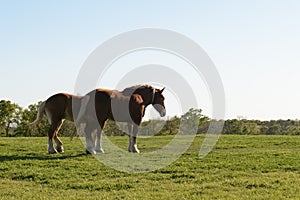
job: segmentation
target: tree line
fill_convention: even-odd
[[[35,120],[41,102],[29,105],[27,108],[23,108],[17,104],[7,100],[0,100],[0,136],[5,136],[9,137],[18,136],[23,136],[28,137],[33,136],[37,137],[42,136],[47,136],[47,134],[49,127],[46,117],[37,125],[33,127],[28,126],[29,123]],[[187,132],[191,131],[190,128],[194,125],[186,123],[193,123],[197,122],[198,126],[194,131],[198,134],[203,134],[207,132],[210,122],[215,121],[203,115],[201,109],[193,109],[193,108],[181,116],[176,116],[169,118],[166,120],[154,119],[143,121],[138,135],[150,136],[157,135],[176,135],[178,131]],[[229,119],[224,121],[224,126],[222,134],[262,135],[300,135],[300,120],[272,120],[268,121],[250,120],[239,118],[237,119]],[[106,135],[126,135],[127,125],[126,123],[118,123],[108,120],[105,126],[104,131]],[[59,134],[62,136],[76,136],[76,129],[73,123],[66,120],[61,129]],[[183,124],[188,126],[182,126]]]

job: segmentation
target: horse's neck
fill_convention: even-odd
[[[152,104],[153,96],[154,95],[152,91],[149,89],[145,90],[141,90],[136,92],[138,94],[142,96],[144,103],[145,107],[146,107],[151,104]]]
[[[150,88],[129,88],[122,91],[122,93],[123,95],[128,96],[134,94],[132,93],[137,94],[138,94],[142,96],[144,103],[145,106],[147,106],[151,104],[152,104],[154,95],[154,89]]]

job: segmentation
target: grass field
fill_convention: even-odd
[[[67,138],[62,138],[65,144],[65,153],[56,155],[47,155],[47,138],[0,138],[0,199],[140,199],[300,199],[300,137],[286,136],[256,136],[222,135],[212,152],[202,159],[198,159],[198,153],[204,136],[197,136],[188,151],[180,157],[177,161],[166,167],[153,172],[139,174],[120,172],[107,167],[90,155],[85,155],[84,147],[79,139],[75,138],[71,141]],[[139,146],[142,153],[150,151],[169,141],[171,137],[165,136],[157,136],[150,138],[139,138]],[[123,148],[127,146],[128,137],[111,137],[110,139]]]

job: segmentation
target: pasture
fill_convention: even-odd
[[[258,136],[222,135],[211,153],[201,160],[197,157],[204,135],[196,137],[189,150],[180,157],[177,161],[166,167],[152,172],[139,174],[120,172],[107,167],[90,155],[85,155],[85,148],[78,137],[71,141],[67,138],[62,138],[65,148],[65,153],[54,155],[47,154],[47,137],[33,138],[0,138],[0,199],[110,199],[300,199],[300,137],[294,136]],[[165,144],[170,140],[172,136],[155,136],[151,138],[139,138],[138,143],[142,153],[151,151]],[[128,137],[110,137],[111,141],[123,148],[127,149]]]

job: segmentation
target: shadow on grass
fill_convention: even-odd
[[[87,156],[90,156],[85,153],[79,153],[81,154],[71,155],[64,155],[60,154],[50,155],[0,155],[0,162],[7,161],[27,160],[62,160],[75,158]]]

